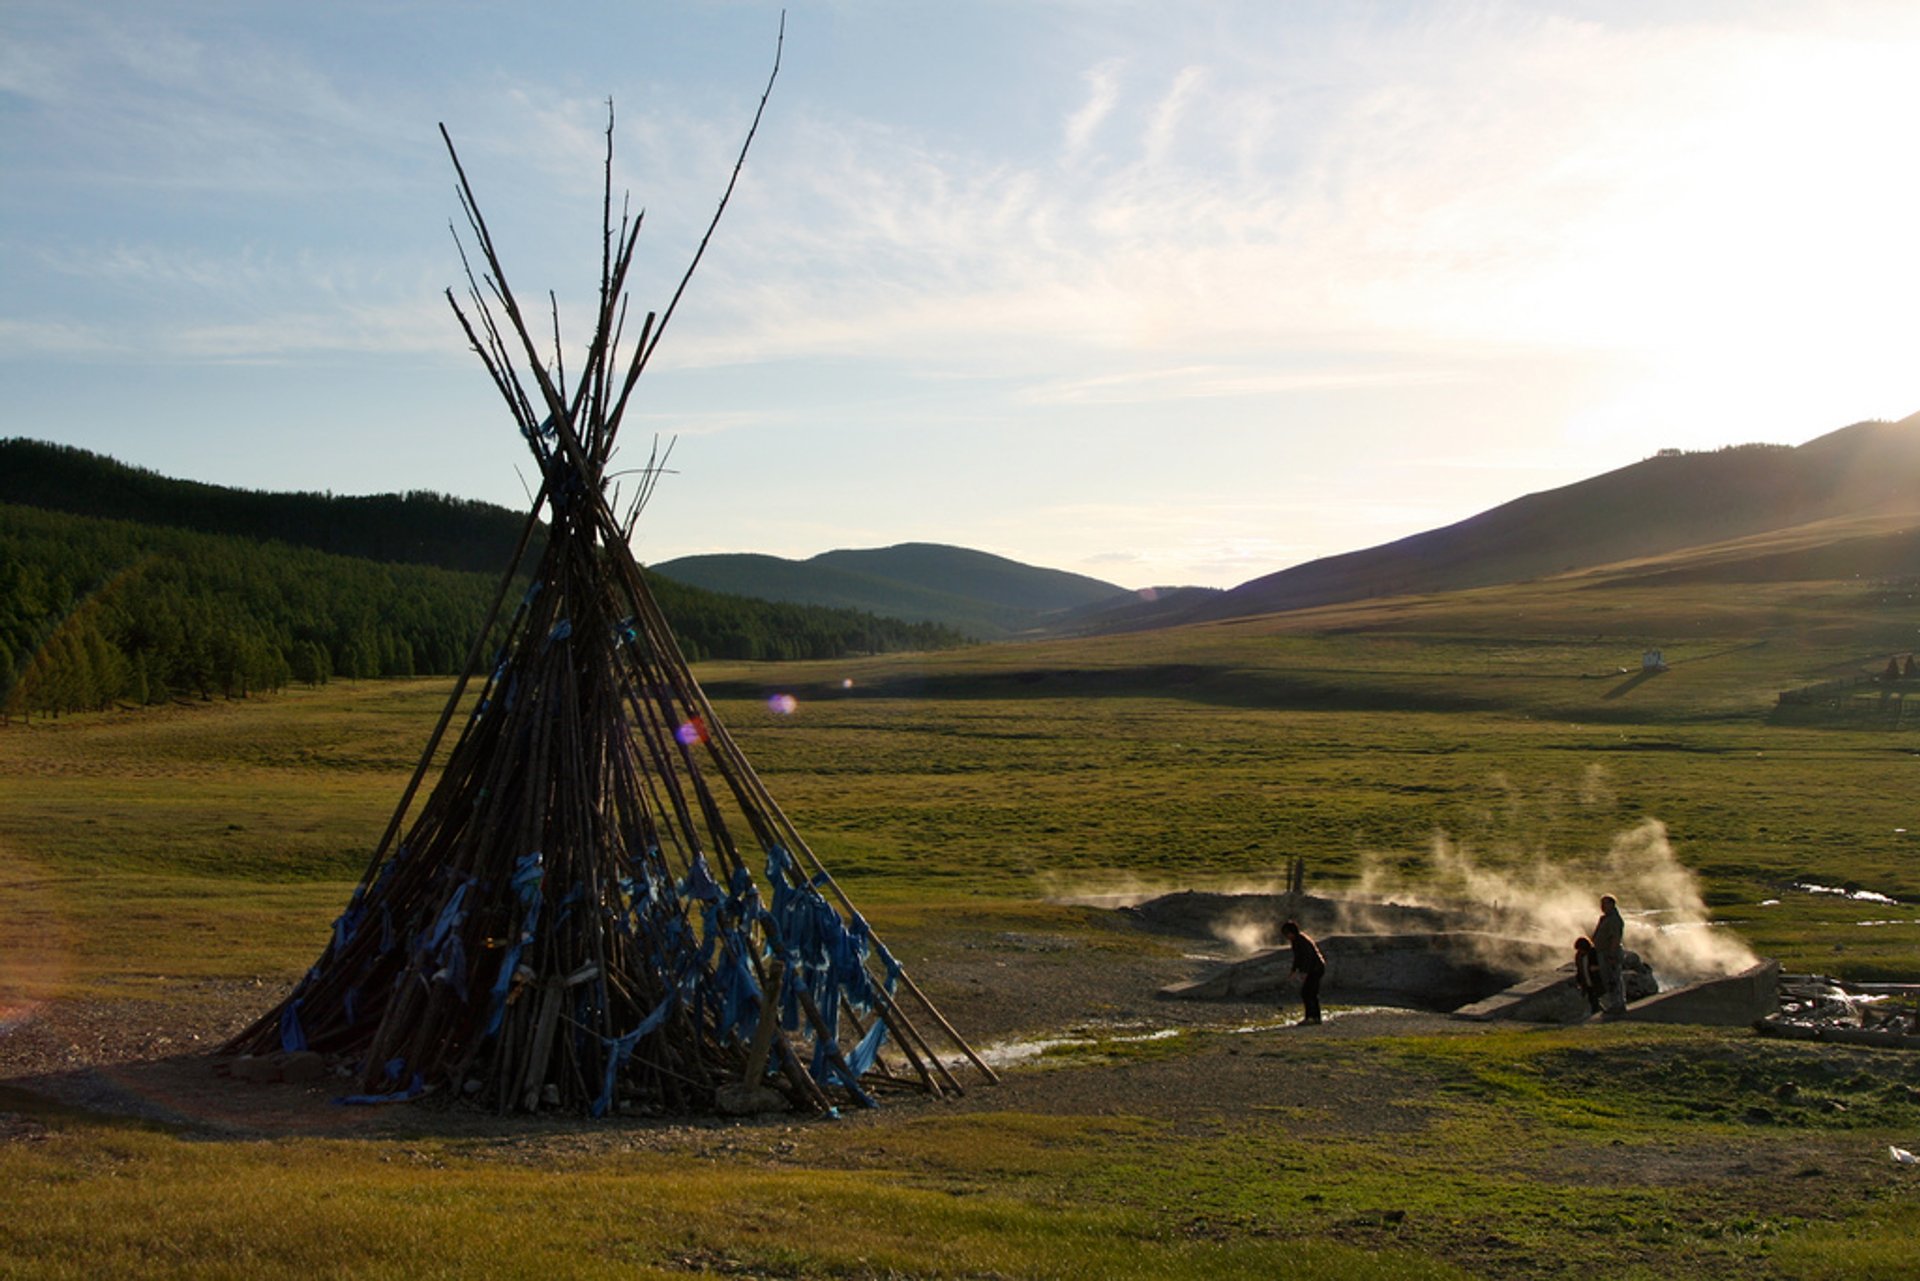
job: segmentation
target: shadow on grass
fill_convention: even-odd
[[[1505,702],[1425,678],[1421,683],[1353,683],[1348,672],[1260,672],[1193,664],[1164,664],[1103,668],[1068,668],[906,675],[867,682],[850,691],[830,682],[799,686],[755,681],[717,681],[703,685],[709,696],[725,699],[762,699],[780,691],[808,700],[897,699],[1004,700],[1024,698],[1099,697],[1176,699],[1236,709],[1360,711],[1467,711],[1499,709]]]
[[[1661,673],[1662,669],[1656,668],[1650,669],[1644,667],[1641,671],[1610,689],[1602,697],[1609,702],[1620,698]]]
[[[776,694],[789,694],[809,702],[861,699],[982,701],[1115,698],[1165,699],[1236,710],[1383,713],[1519,713],[1531,716],[1575,715],[1590,721],[1686,722],[1704,715],[1688,708],[1605,706],[1643,676],[1593,702],[1576,694],[1587,675],[1544,676],[1528,673],[1372,672],[1347,668],[1296,668],[1283,671],[1199,664],[1146,664],[1110,667],[1072,667],[900,674],[872,679],[850,689],[832,680],[791,684],[777,680],[719,680],[703,683],[704,691],[713,698],[762,701]],[[1559,691],[1540,696],[1543,682]]]
[[[351,1107],[336,1100],[353,1088],[351,1081],[331,1077],[313,1084],[247,1082],[218,1074],[216,1054],[198,1053],[108,1063],[0,1080],[0,1118],[30,1131],[70,1123],[127,1131],[160,1131],[186,1141],[235,1142],[295,1138],[378,1141],[448,1138],[517,1139],[675,1127],[679,1129],[754,1125],[755,1121],[696,1116],[624,1117],[592,1121],[570,1114],[504,1116],[428,1096],[413,1103]],[[805,1118],[798,1114],[775,1113],[764,1118],[765,1123],[790,1125]]]

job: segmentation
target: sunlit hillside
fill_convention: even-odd
[[[1191,617],[1224,618],[1361,599],[1489,586],[1532,579],[1794,530],[1823,523],[1893,515],[1920,523],[1920,414],[1897,423],[1859,423],[1797,447],[1747,445],[1707,452],[1671,452],[1559,489],[1527,495],[1453,525],[1267,575],[1199,604]],[[1908,553],[1889,557],[1889,548],[1861,549],[1869,557],[1857,566],[1829,557],[1822,574],[1920,573],[1920,558]],[[1811,538],[1842,536],[1837,528]]]

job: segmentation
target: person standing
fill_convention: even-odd
[[[1626,1002],[1624,979],[1624,922],[1613,895],[1603,895],[1600,901],[1601,914],[1591,936],[1597,958],[1603,992],[1603,1007],[1606,1013],[1617,1014],[1625,1012]]]
[[[1599,971],[1597,956],[1591,939],[1584,936],[1577,939],[1574,946],[1574,980],[1577,988],[1586,999],[1591,1015],[1601,1010],[1601,999],[1604,988]]]
[[[1320,982],[1326,971],[1326,962],[1314,941],[1302,932],[1296,921],[1288,920],[1281,927],[1282,935],[1288,939],[1293,952],[1292,973],[1301,975],[1301,994],[1304,1024],[1320,1024],[1323,1018],[1318,995]]]

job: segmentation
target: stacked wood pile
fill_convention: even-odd
[[[544,481],[487,627],[492,627],[544,508],[551,531],[496,657],[467,667],[480,676],[477,698],[465,702],[463,676],[323,954],[291,995],[228,1045],[235,1055],[312,1051],[354,1063],[358,1101],[406,1100],[433,1092],[502,1111],[704,1111],[722,1107],[871,1105],[883,1090],[958,1091],[960,1069],[993,1077],[867,925],[767,791],[693,677],[632,556],[628,537],[665,459],[651,458],[624,517],[609,494],[609,466],[624,410],[708,241],[703,241],[664,314],[649,314],[628,341],[624,285],[641,219],[612,213],[612,114],[608,117],[601,281],[593,336],[569,386],[554,305],[552,347],[543,352],[515,298],[450,137],[447,142],[479,267],[467,256],[466,306],[449,290],[448,301],[534,454]],[[436,782],[409,822],[407,815],[459,707],[470,709]]]

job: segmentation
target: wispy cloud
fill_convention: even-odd
[[[16,101],[15,159],[34,177],[63,157],[83,157],[95,185],[250,192],[309,192],[341,181],[376,181],[392,153],[392,124],[371,104],[277,43],[251,36],[243,25],[225,29],[218,42],[191,34],[161,13],[138,9],[96,11],[83,7],[62,12],[61,19],[12,30],[0,49],[0,88]]]
[[[1143,160],[1149,166],[1164,165],[1180,138],[1184,116],[1198,97],[1206,75],[1205,69],[1196,65],[1180,68],[1167,92],[1153,107],[1141,148]]]
[[[452,357],[456,353],[447,336],[451,324],[445,312],[422,304],[393,306],[357,306],[309,313],[285,312],[255,320],[187,325],[165,333],[155,333],[145,348],[154,358],[244,362],[273,360],[308,354],[352,352],[374,355],[410,354]]]
[[[1083,79],[1087,88],[1086,99],[1066,120],[1063,143],[1063,158],[1070,160],[1087,150],[1095,134],[1112,114],[1120,93],[1120,80],[1123,64],[1118,60],[1110,60],[1083,72]]]
[[[1413,351],[1630,349],[1647,338],[1697,348],[1720,306],[1765,278],[1759,248],[1804,236],[1803,216],[1768,198],[1764,150],[1812,160],[1822,142],[1750,110],[1778,87],[1785,42],[1764,31],[1690,24],[1619,26],[1514,11],[1474,24],[1412,24],[1379,34],[1362,73],[1303,102],[1284,79],[1262,79],[1253,65],[1181,63],[1155,83],[1151,68],[1100,61],[1063,81],[1063,96],[1080,86],[1059,152],[1011,165],[1006,157],[935,151],[913,137],[826,116],[810,116],[793,154],[757,159],[768,205],[730,235],[729,336],[684,335],[683,360],[731,360],[746,351],[827,354],[1017,370],[1039,360],[1153,351],[1157,368],[1203,371],[1228,356],[1243,382],[1183,374],[1065,376],[1030,393],[1034,398],[1229,395],[1368,384],[1363,370],[1259,371],[1259,352],[1312,350],[1336,331],[1350,350]],[[1897,112],[1877,92],[1849,94],[1844,154],[1894,155]],[[1891,85],[1871,44],[1856,39],[1821,50],[1822,84],[1839,90],[1847,67]],[[1129,110],[1144,121],[1133,155],[1106,154],[1101,165],[1060,167]],[[1875,196],[1899,197],[1912,183],[1887,163],[1849,170]],[[1810,331],[1812,323],[1753,306],[1726,320]],[[1714,224],[1745,247],[1744,280],[1719,280],[1726,254]],[[1853,284],[1829,280],[1829,307],[1857,305],[1866,274]],[[1901,209],[1908,201],[1866,199],[1849,208]],[[1899,244],[1865,213],[1879,247]],[[1685,191],[1684,209],[1662,194]]]
[[[1045,377],[1026,394],[1031,403],[1245,396],[1377,385],[1379,377],[1331,352],[1311,369],[1262,367],[1269,352],[1312,352],[1336,332],[1347,351],[1631,344],[1639,332],[1695,343],[1712,296],[1747,292],[1722,241],[1742,246],[1741,264],[1807,227],[1759,179],[1764,148],[1839,152],[1869,189],[1901,181],[1857,162],[1885,151],[1882,95],[1855,89],[1855,132],[1811,140],[1780,116],[1759,136],[1744,116],[1784,49],[1765,33],[1693,25],[1621,26],[1496,10],[1479,23],[1413,23],[1367,31],[1365,59],[1344,56],[1339,22],[1276,65],[1259,40],[1202,46],[1177,23],[1164,24],[1164,49],[1056,63],[1062,134],[1031,154],[958,150],[899,127],[800,104],[783,124],[782,151],[763,148],[665,359],[687,366],[823,355]],[[239,34],[219,45],[127,11],[40,30],[22,53],[0,54],[0,85],[24,97],[41,126],[88,151],[103,182],[193,186],[230,193],[412,184],[432,148],[393,142],[394,97],[375,102],[280,46]],[[463,89],[479,109],[457,130],[521,283],[592,283],[554,270],[592,233],[606,109],[603,97],[498,77]],[[622,113],[616,179],[653,208],[634,285],[642,305],[662,298],[684,265],[744,128],[746,110],[716,112],[712,95]],[[99,269],[205,286],[257,270],[265,259],[244,244],[214,255],[158,244],[113,246]],[[1838,41],[1811,53],[1826,87],[1874,65],[1870,49]],[[1901,200],[1853,201],[1882,244]],[[1649,257],[1671,227],[1683,234],[1687,253]],[[1129,376],[1112,368],[1145,352],[1158,372]],[[1830,282],[1823,302],[1839,308],[1857,287]],[[451,212],[446,174],[437,175],[438,218]],[[1763,308],[1747,307],[1729,320],[1748,328]],[[1684,211],[1661,194],[1687,192]]]
[[[1264,397],[1293,392],[1431,386],[1460,380],[1458,371],[1410,366],[1327,368],[1298,371],[1275,370],[1253,366],[1195,365],[1145,369],[1028,386],[1017,393],[1017,400],[1032,404],[1122,404],[1230,397]]]
[[[16,357],[36,358],[48,356],[91,356],[114,351],[112,341],[91,325],[0,317],[0,345]]]
[[[708,436],[766,423],[771,415],[763,412],[735,411],[629,412],[623,422],[623,431],[636,440],[644,434],[658,435],[663,438]]]

